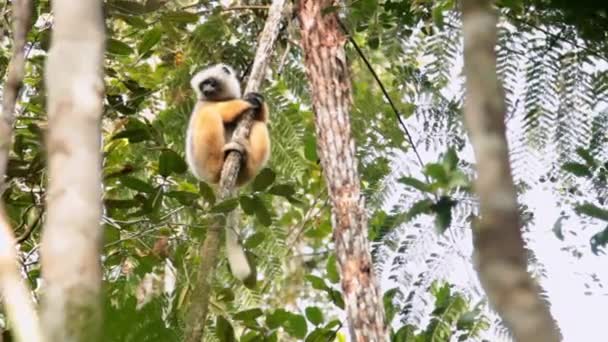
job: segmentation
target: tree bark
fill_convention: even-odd
[[[202,259],[195,286],[191,297],[189,311],[187,315],[186,332],[186,342],[199,342],[204,334],[209,308],[209,302],[211,295],[211,283],[217,264],[219,251],[220,235],[223,229],[219,219],[208,228],[204,241],[200,249]],[[262,85],[267,68],[279,31],[280,22],[284,14],[285,0],[273,0],[269,10],[265,25],[260,37],[255,57],[245,90],[245,94],[249,92],[257,91]],[[242,161],[242,155],[238,152],[232,150],[227,157],[223,166],[219,188],[219,200],[222,201],[234,196],[236,180]],[[234,132],[234,136],[244,139],[249,135],[253,120],[254,111],[247,111],[240,119]],[[229,220],[224,221],[226,225],[237,220]],[[234,229],[230,227],[226,226],[226,229]]]
[[[351,339],[355,341],[387,341],[387,331],[384,321],[384,312],[383,305],[374,274],[367,238],[368,227],[363,196],[360,192],[360,184],[355,153],[355,145],[351,135],[349,112],[352,101],[351,87],[344,47],[346,39],[341,32],[335,11],[324,12],[332,6],[341,6],[340,2],[331,0],[300,0],[299,16],[301,28],[302,45],[307,75],[310,82],[316,126],[317,145],[332,206],[332,226],[337,258],[341,271],[341,285],[344,293]]]
[[[3,208],[4,204],[0,202],[0,291],[6,313],[9,319],[13,334],[17,341],[43,341],[42,334],[32,300],[31,290],[25,283],[17,266],[17,258],[16,241],[9,220]],[[25,65],[25,46],[27,34],[30,30],[32,5],[30,0],[13,1],[13,34],[14,38],[12,56],[9,64],[7,81],[4,88],[2,106],[2,114],[0,118],[0,199],[5,186],[4,179],[8,162],[12,139],[15,107],[23,80]]]
[[[47,105],[49,128],[46,144],[48,152],[49,176],[47,199],[47,219],[42,236],[41,258],[44,283],[42,303],[42,323],[50,341],[63,341],[67,342],[94,341],[99,338],[102,313],[100,296],[102,280],[100,257],[102,236],[101,221],[102,198],[101,165],[101,138],[100,121],[103,108],[103,68],[105,45],[105,31],[102,10],[102,0],[53,0],[52,5],[54,23],[52,38],[45,69],[45,83],[47,90]]]
[[[503,90],[497,75],[495,50],[497,30],[496,15],[489,0],[462,0],[464,47],[464,69],[466,78],[465,119],[477,163],[477,178],[475,186],[480,202],[480,218],[474,225],[474,242],[477,273],[492,306],[500,315],[518,342],[551,342],[560,340],[558,329],[547,307],[540,297],[538,287],[527,271],[527,260],[520,228],[516,191],[513,181],[509,161],[508,143],[506,138],[504,118],[506,109]]]

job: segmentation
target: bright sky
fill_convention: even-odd
[[[601,286],[608,283],[608,272],[605,255],[594,255],[591,251],[589,242],[592,235],[606,228],[606,223],[586,219],[583,223],[580,217],[572,212],[572,204],[557,203],[563,196],[556,193],[552,183],[546,182],[545,187],[535,186],[519,198],[519,202],[527,204],[534,215],[534,222],[526,236],[528,247],[535,252],[540,266],[547,274],[540,282],[548,294],[552,307],[552,313],[557,320],[564,338],[564,342],[598,341],[605,321],[604,311],[608,304],[608,291]],[[443,259],[447,264],[444,272],[447,281],[468,289],[473,293],[473,304],[478,298],[475,294],[482,294],[469,258],[472,251],[470,234],[453,234],[447,238],[452,248],[442,250],[451,255]],[[544,146],[542,152],[528,147],[518,146],[519,151],[524,150],[525,156],[518,155],[517,162],[512,164],[516,171],[516,177],[524,177],[530,186],[556,162],[556,152],[551,150],[552,146]],[[512,151],[514,142],[521,140],[522,133],[523,101],[520,101],[515,118],[507,122],[509,143]],[[457,93],[461,79],[462,57],[456,60],[452,73],[452,82],[446,91],[447,95]],[[565,211],[569,218],[562,221],[565,239],[561,242],[552,231],[561,211]],[[425,132],[421,125],[423,120],[412,117],[406,122],[416,140]],[[390,262],[380,277],[383,291],[398,285],[387,278],[394,270],[390,271]],[[417,144],[424,162],[437,161],[441,150],[433,151],[422,150],[423,144]],[[426,265],[414,261],[402,266],[404,272],[416,275]],[[519,81],[514,96],[521,99],[524,84],[525,60],[522,60]],[[596,108],[576,108],[589,115],[589,120],[600,112],[608,110],[608,105],[601,105]],[[467,145],[460,157],[468,162],[474,162],[471,146]],[[414,176],[420,176],[419,167],[412,163],[404,173]],[[583,254],[575,258],[567,247],[574,247]],[[608,63],[598,62],[596,68],[608,71]],[[393,200],[388,202],[387,209],[397,202],[399,194],[397,190]],[[412,224],[403,229],[403,235],[416,229]],[[581,201],[587,200],[597,203],[590,193],[588,199],[580,198]],[[495,342],[501,340],[491,335],[486,337]],[[413,160],[413,156],[408,152],[407,161]],[[421,254],[429,254],[423,245]],[[402,160],[395,164],[410,163]],[[423,64],[427,62],[424,58],[419,61]],[[596,276],[596,281],[592,281],[592,275]],[[432,220],[427,227],[432,227]],[[516,99],[512,98],[514,104]]]

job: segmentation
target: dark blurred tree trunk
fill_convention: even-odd
[[[340,7],[341,3],[330,0],[301,0],[299,6],[299,18],[301,27],[302,45],[312,95],[316,126],[317,144],[332,206],[332,220],[336,253],[341,271],[341,283],[345,299],[351,338],[354,341],[387,341],[387,331],[384,321],[384,312],[383,305],[374,274],[367,236],[368,230],[364,199],[360,191],[360,181],[357,169],[358,164],[355,154],[355,145],[351,135],[349,112],[352,101],[351,87],[344,47],[346,39],[340,30],[336,10],[329,10],[333,6]]]
[[[101,220],[102,199],[101,166],[101,134],[100,123],[103,107],[104,86],[103,79],[103,69],[105,45],[105,32],[101,0],[53,0],[51,4],[54,17],[51,45],[45,67],[45,83],[47,91],[48,135],[46,144],[48,153],[49,175],[47,198],[47,219],[42,235],[41,259],[44,282],[42,304],[42,324],[50,341],[77,342],[98,340],[102,319],[101,296],[102,274],[100,259],[102,237]]]
[[[552,342],[561,340],[558,329],[547,307],[540,297],[538,286],[527,272],[527,258],[521,233],[515,188],[510,169],[508,144],[506,138],[504,118],[506,109],[503,90],[498,78],[496,68],[496,15],[489,0],[462,0],[464,47],[464,67],[466,79],[465,120],[477,163],[477,178],[475,186],[480,202],[480,217],[473,226],[476,268],[481,282],[493,307],[500,315],[518,342]]]

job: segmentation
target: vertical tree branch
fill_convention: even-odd
[[[203,336],[209,309],[209,302],[211,294],[211,282],[214,275],[218,260],[220,237],[223,227],[217,219],[207,230],[205,239],[200,249],[201,261],[201,266],[198,272],[197,281],[193,290],[187,319],[186,334],[186,342],[199,342]],[[285,7],[285,0],[274,0],[269,10],[265,25],[260,37],[255,57],[246,88],[244,93],[257,91],[262,85],[270,57],[279,32],[280,22],[283,16]],[[223,167],[219,187],[219,200],[224,200],[233,196],[237,177],[242,161],[242,156],[237,151],[231,151],[227,157]],[[233,136],[244,138],[248,136],[253,122],[253,111],[247,111],[240,119]],[[230,223],[235,220],[226,220]]]
[[[100,122],[103,106],[103,68],[105,45],[105,31],[102,10],[102,0],[53,0],[52,7],[54,22],[51,45],[46,63],[45,76],[49,130],[46,143],[49,163],[49,180],[47,200],[47,221],[42,234],[41,260],[44,285],[42,315],[42,322],[50,341],[76,342],[98,340],[102,316],[100,299],[102,278],[100,259],[102,232],[100,224],[101,218],[101,137]]]
[[[13,3],[13,10],[14,24],[13,22],[14,38],[12,56],[8,68],[8,74],[6,84],[3,91],[2,114],[0,124],[0,195],[4,189],[4,178],[5,177],[12,137],[12,129],[15,118],[14,114],[17,98],[23,81],[25,65],[25,50],[26,38],[31,26],[31,0],[18,0]]]
[[[496,72],[496,52],[497,20],[490,0],[462,0],[464,47],[464,69],[466,78],[465,119],[470,139],[474,149],[478,174],[475,186],[480,202],[480,219],[474,226],[474,243],[478,276],[491,304],[498,312],[518,342],[552,342],[560,340],[558,329],[547,308],[539,295],[538,286],[527,272],[527,260],[520,228],[520,221],[517,207],[516,192],[512,177],[504,121],[505,112],[504,93]]]
[[[300,0],[299,15],[303,48],[307,75],[310,81],[316,125],[317,144],[332,205],[332,221],[337,259],[341,270],[341,284],[344,293],[351,338],[354,341],[387,341],[387,336],[383,305],[374,274],[367,238],[368,227],[363,196],[360,192],[360,181],[357,169],[358,164],[355,154],[355,145],[351,135],[349,112],[352,101],[351,87],[344,47],[346,39],[340,29],[336,12],[323,13],[332,6],[338,6],[340,1],[328,0]]]
[[[0,291],[5,309],[17,341],[43,341],[41,331],[32,301],[30,290],[21,276],[17,263],[17,254],[13,232],[7,215],[3,208],[4,204],[0,200]],[[7,81],[4,88],[2,106],[2,114],[0,118],[0,197],[4,190],[4,179],[7,167],[13,132],[14,114],[17,99],[22,83],[25,67],[25,50],[26,38],[31,26],[31,17],[32,5],[30,0],[13,1],[13,32],[14,38],[12,55],[9,67]]]

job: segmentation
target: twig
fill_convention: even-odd
[[[563,30],[558,34],[553,33],[546,29],[534,24],[527,21],[528,20],[518,18],[514,16],[507,13],[504,16],[511,20],[521,24],[526,25],[543,33],[554,39],[556,41],[560,40],[564,42],[568,43],[578,49],[585,50],[590,54],[608,63],[608,58],[604,54],[597,50],[588,46],[582,46],[575,40],[562,36]]]
[[[282,71],[282,70],[284,66],[292,45],[290,41],[288,41],[287,46],[279,63],[279,65],[276,72],[277,72],[277,75],[281,75]]]
[[[246,6],[232,6],[224,8],[223,11],[228,11],[247,10],[269,10],[270,8],[270,6],[264,5],[250,5]]]
[[[401,114],[397,108],[382,82],[369,61],[348,30],[342,21],[338,21],[340,26],[359,55],[376,81],[389,104],[393,111],[399,123],[404,131],[411,146],[417,158],[417,160],[421,168],[424,168],[424,164],[415,144],[413,138],[404,122]]]
[[[34,230],[39,224],[45,211],[41,210],[40,211],[35,220],[31,224],[27,225],[26,229],[23,234],[16,238],[16,243],[19,244],[23,242],[29,238]]]

